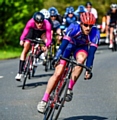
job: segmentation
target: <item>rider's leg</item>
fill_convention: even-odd
[[[58,80],[59,82],[59,78],[60,78],[62,73],[64,69],[64,65],[60,64],[56,67],[56,68],[54,73],[52,77],[51,76],[48,82],[46,90],[42,99],[41,102],[39,102],[37,106],[37,110],[42,113],[44,113],[46,109],[47,102],[49,98],[51,92],[57,84]]]
[[[83,70],[83,68],[79,66],[75,66],[73,70],[72,71],[71,79],[70,80],[67,93],[66,97],[66,101],[68,102],[72,100],[73,93],[72,90],[77,80],[80,76]],[[87,57],[87,52],[85,51],[79,51],[76,55],[76,59],[78,63],[84,64],[85,61]]]
[[[79,66],[75,66],[73,70],[72,71],[71,81],[72,81],[76,82],[80,75],[81,75],[83,68]],[[87,57],[87,53],[84,51],[79,51],[76,55],[76,59],[78,63],[84,64],[85,61]],[[73,89],[73,85],[70,85],[69,83],[69,88],[72,89]],[[73,82],[70,83],[73,84]]]
[[[110,43],[109,48],[112,48],[113,46],[113,32],[114,28],[112,27],[110,27]]]
[[[54,74],[52,75],[54,76],[51,76],[48,82],[47,87],[45,93],[46,94],[50,94],[51,92],[55,87],[58,82],[58,80],[59,80],[64,69],[64,65],[60,64],[56,67]],[[45,97],[44,96],[46,95],[44,95],[42,100],[45,101],[49,100],[47,99],[49,98],[44,99]],[[48,97],[49,97],[49,96],[48,95]]]
[[[109,25],[106,25],[106,38],[105,43],[109,43]]]
[[[24,64],[25,62],[26,56],[30,48],[30,42],[29,41],[25,41],[23,50],[20,57],[20,64],[21,66],[19,68],[19,72],[22,73]]]
[[[30,42],[29,41],[25,41],[23,50],[20,57],[19,65],[19,69],[18,73],[15,78],[16,80],[20,81],[22,76],[23,69],[25,62],[26,56],[30,48]]]

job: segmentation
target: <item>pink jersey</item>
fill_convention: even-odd
[[[42,28],[39,30],[45,30],[46,32],[46,36],[47,40],[46,44],[47,48],[51,43],[52,40],[51,35],[51,25],[48,20],[44,20]],[[30,28],[37,29],[36,24],[35,26],[35,22],[33,18],[31,18],[27,23],[20,38],[20,40],[24,40],[30,29]]]

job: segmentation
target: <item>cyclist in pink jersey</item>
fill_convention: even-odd
[[[42,48],[44,52],[45,53],[46,53],[48,48],[50,45],[52,40],[51,35],[51,25],[48,20],[44,19],[44,15],[40,12],[35,12],[33,16],[27,23],[24,29],[20,38],[20,45],[23,46],[23,50],[20,57],[19,66],[19,70],[15,78],[16,80],[20,81],[22,76],[23,67],[25,62],[26,56],[30,49],[31,43],[31,41],[25,38],[35,39],[33,38],[42,38],[44,41],[46,45],[46,46]]]

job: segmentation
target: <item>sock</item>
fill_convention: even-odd
[[[42,101],[43,101],[47,102],[50,95],[51,94],[45,93],[42,99]]]
[[[112,42],[114,41],[110,40],[110,44],[114,43]]]
[[[25,64],[25,60],[20,60],[19,63],[19,72],[17,73],[22,74],[24,65]]]
[[[75,81],[71,79],[70,80],[68,88],[71,90],[72,90],[74,85],[75,85]]]

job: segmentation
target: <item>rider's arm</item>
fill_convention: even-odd
[[[107,13],[106,18],[106,25],[109,26],[110,22],[111,11],[110,9]]]
[[[99,30],[95,27],[93,27],[89,35],[90,36],[90,40],[91,42],[90,47],[88,53],[87,61],[86,62],[86,66],[92,69],[93,65],[94,58],[96,50],[97,50],[98,44],[100,38],[100,34]]]
[[[20,40],[23,41],[28,33],[31,27],[34,27],[34,20],[32,19],[30,19],[27,23],[20,37]]]
[[[61,54],[63,54],[64,51],[69,43],[69,42],[72,43],[73,43],[72,39],[72,35],[73,36],[77,33],[74,31],[76,31],[75,27],[76,29],[75,24],[71,23],[73,24],[70,24],[70,25],[67,29],[64,37],[63,38],[62,42],[55,56],[55,59],[58,59]]]
[[[46,37],[47,41],[46,42],[46,46],[49,47],[52,41],[52,36],[51,32],[52,28],[50,22],[47,20],[44,21],[46,25],[46,29],[45,27],[46,31]]]

